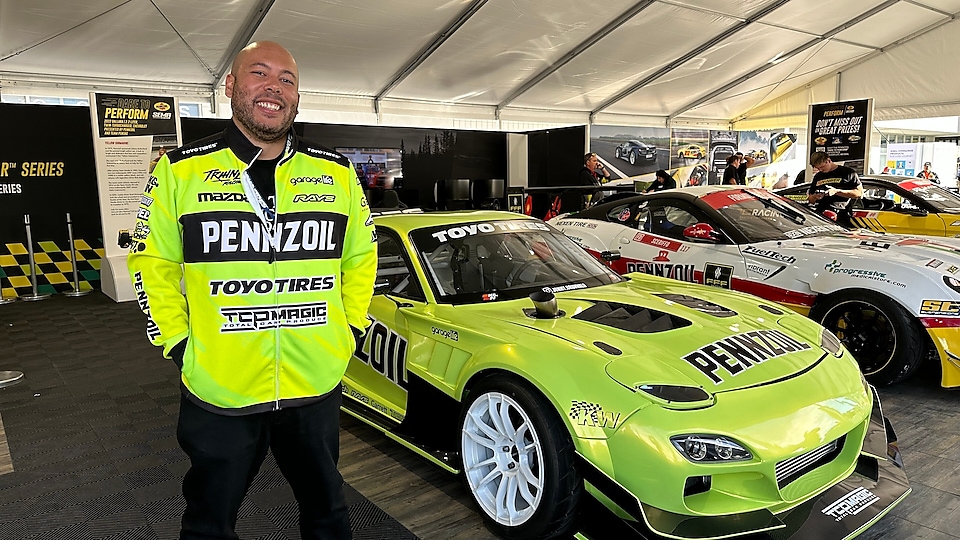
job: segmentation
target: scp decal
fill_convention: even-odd
[[[923,300],[921,304],[920,314],[927,316],[939,316],[956,317],[960,316],[960,302],[945,300]]]
[[[405,360],[408,344],[407,340],[378,320],[373,319],[373,323],[363,338],[358,341],[354,356],[393,383],[403,389],[407,389],[408,384]]]

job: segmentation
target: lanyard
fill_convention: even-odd
[[[280,235],[277,230],[277,220],[276,203],[272,206],[267,203],[254,185],[248,171],[251,165],[259,156],[263,149],[259,149],[251,164],[246,164],[241,175],[241,182],[244,192],[254,211],[263,226],[267,236],[274,249],[279,251]],[[292,144],[292,135],[288,135],[287,142],[283,153],[283,157],[287,156]],[[275,202],[278,200],[279,192],[274,197]],[[274,183],[276,182],[274,170]]]

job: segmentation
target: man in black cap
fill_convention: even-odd
[[[931,162],[924,162],[923,170],[917,175],[918,178],[922,178],[930,181],[934,183],[939,184],[939,179],[937,173],[930,170]]]

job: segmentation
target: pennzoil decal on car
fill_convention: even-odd
[[[810,345],[800,342],[778,330],[757,330],[727,337],[702,347],[681,357],[700,371],[716,384],[723,383],[726,378],[717,373],[722,367],[722,372],[731,378],[759,363],[791,353],[811,349]]]
[[[930,316],[942,316],[955,317],[960,316],[960,301],[938,300],[923,300],[921,304],[920,314]]]
[[[880,500],[879,497],[867,489],[861,486],[850,492],[821,510],[823,514],[831,516],[838,522],[849,516],[856,515],[874,503]]]
[[[615,429],[620,423],[622,413],[604,412],[601,405],[587,401],[571,400],[571,406],[568,414],[572,421],[577,425],[602,428]]]
[[[716,264],[717,263],[706,263],[704,267],[703,276],[703,284],[716,287],[730,289],[732,281],[733,266]]]
[[[373,322],[362,339],[358,341],[354,357],[370,367],[392,383],[404,389],[408,386],[406,366],[405,362],[408,342],[401,335],[387,327],[384,323],[368,315]]]
[[[691,264],[677,264],[639,261],[637,262],[629,262],[626,264],[627,268],[627,273],[633,272],[637,272],[684,281],[695,282],[695,265]]]

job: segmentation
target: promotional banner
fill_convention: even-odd
[[[732,131],[724,131],[712,130],[708,133],[710,138],[709,145],[709,155],[708,159],[709,173],[709,184],[718,184],[722,183],[723,174],[728,164],[727,163],[728,158],[737,152],[738,144],[738,132]]]
[[[632,178],[655,173],[659,169],[666,169],[669,163],[670,143],[669,130],[665,128],[622,126],[592,125],[590,132],[590,151],[597,154],[601,161],[611,174],[611,180]]]
[[[867,99],[829,103],[813,104],[809,105],[808,124],[808,152],[825,152],[834,162],[851,168],[859,174],[864,174],[869,147],[868,138],[872,125],[873,107],[873,99]]]
[[[34,251],[34,271],[38,295],[99,288],[102,237],[88,108],[21,104],[0,104],[0,117],[4,120],[0,133],[0,291],[3,297],[23,297],[32,294],[30,248]],[[76,253],[76,284],[67,221],[70,215]],[[30,217],[31,245],[27,245],[25,218]]]
[[[892,174],[904,176],[914,176],[917,171],[916,161],[917,153],[917,144],[913,143],[892,143],[887,145],[887,159],[882,174]]]
[[[102,291],[117,302],[136,299],[126,264],[126,256],[142,195],[152,168],[167,150],[180,146],[181,136],[177,98],[170,96],[145,96],[91,93],[90,103],[105,255],[102,266]]]
[[[709,131],[704,129],[694,129],[672,128],[671,133],[670,156],[671,168],[669,172],[673,175],[679,187],[705,185],[708,180],[708,153]]]

